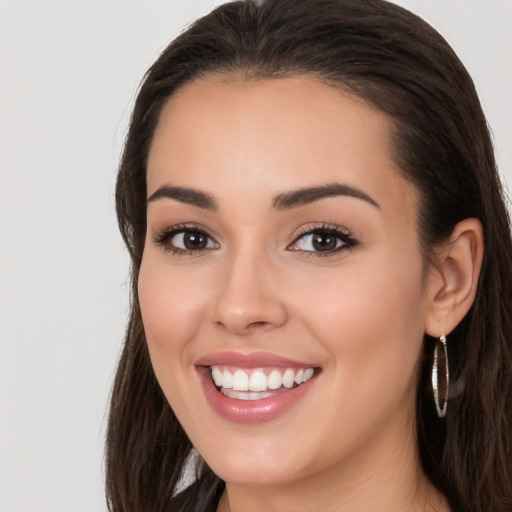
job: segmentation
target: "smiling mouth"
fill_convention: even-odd
[[[233,399],[250,401],[259,400],[275,396],[280,393],[284,393],[299,386],[308,381],[315,375],[315,368],[269,368],[249,370],[247,369],[217,365],[212,365],[210,368],[211,377],[218,391],[224,395]]]

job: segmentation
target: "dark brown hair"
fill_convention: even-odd
[[[145,76],[136,101],[118,176],[116,196],[119,225],[132,260],[132,295],[130,319],[112,394],[107,440],[106,461],[107,498],[112,511],[206,510],[206,503],[223,491],[223,484],[204,463],[199,464],[195,492],[171,505],[192,447],[158,386],[149,359],[137,296],[137,280],[143,252],[146,224],[146,160],[161,109],[170,96],[187,82],[214,73],[243,73],[248,81],[307,74],[357,96],[388,115],[394,127],[393,155],[403,175],[416,186],[421,196],[419,230],[427,263],[435,246],[445,240],[459,220],[472,217],[480,218],[485,236],[485,255],[474,306],[449,337],[451,379],[466,389],[450,400],[446,420],[437,419],[428,378],[431,366],[432,342],[425,336],[424,359],[417,399],[418,441],[424,470],[432,482],[444,493],[454,511],[481,512],[512,511],[512,243],[508,215],[497,171],[487,124],[470,76],[445,40],[420,18],[393,4],[380,0],[248,0],[224,4],[191,26],[167,47]]]

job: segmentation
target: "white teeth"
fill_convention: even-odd
[[[250,377],[249,382],[249,390],[258,392],[267,390],[267,377],[263,372],[258,370],[253,373]]]
[[[272,370],[268,377],[267,387],[272,390],[280,388],[282,385],[282,377],[281,373],[277,370]]]
[[[228,371],[226,369],[223,374],[223,380],[221,384],[221,386],[228,389],[233,388],[233,378],[232,374]]]
[[[238,371],[237,369],[233,375],[232,389],[239,391],[249,391],[249,377],[244,371],[239,369]]]
[[[295,372],[291,369],[287,369],[284,374],[283,377],[283,386],[289,389],[291,389],[293,386],[295,379]]]
[[[247,372],[242,369],[236,369],[233,374],[228,370],[223,370],[216,366],[212,366],[211,369],[212,378],[216,386],[222,389],[225,394],[233,398],[252,400],[257,398],[247,398],[248,395],[264,398],[271,395],[263,392],[270,390],[276,390],[282,387],[290,389],[311,379],[314,374],[313,368],[295,370],[291,368],[279,370],[274,368],[267,376],[261,369]],[[229,393],[224,390],[234,390]],[[241,394],[238,392],[246,392]],[[243,395],[244,398],[239,398]]]
[[[225,395],[232,398],[243,400],[258,400],[269,397],[273,395],[273,393],[267,392],[247,392],[237,391],[230,389],[227,390],[223,388],[221,391]]]
[[[217,387],[218,386],[222,386],[223,384],[223,374],[218,367],[213,367],[212,370],[212,377]]]
[[[312,378],[314,374],[314,370],[313,368],[309,368],[304,371],[303,380],[303,382],[305,382]]]

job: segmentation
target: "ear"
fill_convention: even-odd
[[[470,218],[457,223],[448,241],[440,246],[429,274],[428,289],[429,301],[425,324],[425,333],[437,338],[442,334],[449,334],[459,323],[464,317],[472,305],[476,294],[483,255],[483,231],[480,221],[475,218]]]

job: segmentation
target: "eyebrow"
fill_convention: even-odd
[[[156,190],[147,200],[147,204],[162,198],[169,198],[204,209],[212,211],[218,210],[218,206],[213,196],[207,193],[188,188],[175,186],[163,185]]]
[[[332,183],[323,186],[313,187],[308,187],[280,194],[275,197],[273,201],[273,208],[279,211],[291,209],[309,204],[325,198],[340,196],[352,197],[365,201],[380,210],[380,206],[376,201],[363,191],[355,187],[344,184]],[[176,186],[164,185],[156,190],[147,200],[147,204],[162,198],[167,198],[172,199],[204,209],[212,211],[216,211],[220,208],[212,195],[201,191],[189,188]]]
[[[363,200],[380,210],[380,205],[371,197],[363,191],[355,187],[344,184],[334,183],[322,186],[305,188],[281,194],[274,198],[273,205],[276,210],[285,210],[309,204],[328,197],[343,196],[351,197]]]

